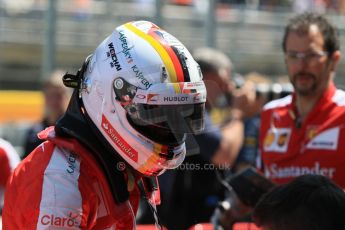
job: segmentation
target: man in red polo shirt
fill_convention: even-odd
[[[268,178],[277,183],[285,183],[298,176],[305,174],[320,174],[330,178],[343,188],[345,188],[345,134],[345,92],[336,88],[333,82],[336,66],[341,57],[339,42],[339,32],[324,17],[313,13],[304,13],[291,19],[285,30],[283,41],[283,48],[288,74],[295,91],[293,94],[281,99],[275,100],[265,105],[261,116],[260,149],[262,160],[262,168]]]

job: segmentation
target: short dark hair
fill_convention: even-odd
[[[302,34],[308,33],[310,25],[317,25],[324,39],[324,49],[328,52],[329,56],[333,54],[336,51],[340,49],[339,34],[338,29],[331,24],[325,17],[319,14],[315,13],[308,12],[297,15],[291,19],[285,29],[282,46],[284,53],[286,52],[286,42],[289,32],[296,32]]]
[[[253,216],[254,221],[260,226],[268,226],[273,230],[318,230],[341,229],[345,229],[345,195],[344,191],[328,178],[320,175],[303,175],[284,185],[279,185],[274,188],[263,196],[259,201],[254,209]]]
[[[233,66],[231,61],[229,57],[223,52],[217,49],[209,47],[201,47],[194,50],[193,55],[195,61],[199,64],[201,71],[203,74],[207,73],[211,73],[213,72],[218,73],[219,70],[223,69],[227,69],[231,71],[232,71]]]

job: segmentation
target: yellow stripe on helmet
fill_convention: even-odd
[[[130,23],[126,23],[124,26],[140,37],[145,40],[157,51],[164,63],[164,64],[168,71],[171,82],[177,82],[177,78],[173,63],[169,55],[165,49],[164,49],[160,43],[151,36],[143,32]]]
[[[173,86],[176,94],[181,94],[181,88],[179,83],[173,83]]]

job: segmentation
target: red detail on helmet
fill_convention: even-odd
[[[163,37],[161,37],[155,33],[160,28],[156,27],[152,27],[149,31],[148,34],[150,35],[158,41],[166,51],[171,59],[172,62],[176,73],[177,82],[185,82],[184,75],[181,64],[175,53],[171,47],[168,43],[168,42],[163,39]]]
[[[116,146],[121,149],[121,151],[125,153],[129,158],[136,162],[138,162],[138,152],[131,147],[119,134],[113,127],[111,124],[103,114],[102,116],[102,125],[101,123],[102,128],[104,131]]]
[[[148,97],[147,101],[150,102],[154,101],[158,101],[158,96],[159,98],[158,94],[148,94]]]

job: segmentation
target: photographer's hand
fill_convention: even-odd
[[[219,225],[225,230],[232,230],[233,225],[240,220],[247,216],[251,213],[253,209],[250,207],[242,203],[237,196],[235,192],[231,192],[231,193],[228,198],[224,201],[223,201],[224,205],[221,205],[220,210],[221,210],[221,214],[219,220]]]
[[[248,81],[244,84],[242,88],[234,90],[233,91],[232,93],[233,97],[233,101],[231,110],[232,112],[232,118],[235,119],[242,119],[253,116],[258,111],[253,111],[253,108],[256,108],[256,96],[255,87],[254,83]]]

